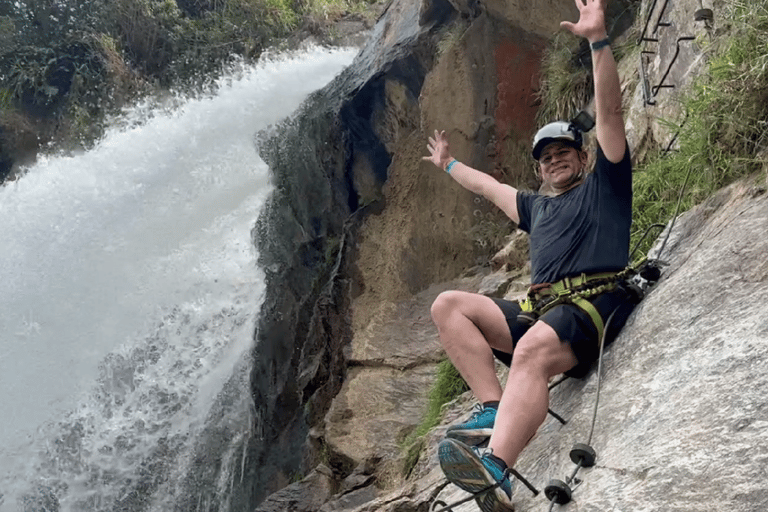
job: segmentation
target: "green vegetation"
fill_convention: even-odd
[[[305,9],[304,9],[309,16],[327,21],[333,21],[345,15],[351,14],[363,17],[371,21],[371,11],[368,6],[374,4],[377,0],[308,0]]]
[[[458,371],[448,359],[443,359],[439,365],[436,380],[429,394],[429,404],[427,412],[420,426],[411,434],[415,437],[423,436],[432,428],[437,425],[441,418],[443,406],[463,393],[469,390],[468,386],[461,376]]]
[[[328,37],[330,23],[348,15],[370,20],[378,8],[370,6],[380,0],[92,0],[88,2],[52,2],[48,0],[20,0],[0,5],[0,125],[7,136],[0,140],[0,162],[10,153],[29,153],[48,143],[65,148],[86,146],[101,134],[103,119],[127,103],[159,87],[191,92],[207,88],[234,59],[256,60],[264,50],[311,33],[323,40]],[[15,148],[11,140],[28,140],[31,147]]]
[[[585,47],[582,43],[581,39],[566,31],[560,31],[555,36],[545,51],[541,68],[541,87],[538,94],[541,104],[537,112],[537,125],[541,126],[556,119],[570,119],[589,102],[592,96],[593,85],[591,70],[586,64],[584,56]]]
[[[718,189],[742,177],[758,172],[765,163],[765,151],[768,138],[766,127],[768,120],[768,0],[758,0],[749,2],[731,2],[723,13],[731,24],[731,31],[727,39],[712,47],[708,73],[701,75],[683,103],[685,117],[678,135],[675,149],[667,153],[659,150],[639,165],[635,174],[633,247],[648,227],[655,223],[666,223],[674,213],[680,193],[684,192],[680,202],[680,212],[686,211],[706,198]],[[649,236],[638,249],[639,254],[645,254],[652,244],[653,236]]]
[[[425,415],[420,425],[401,443],[406,451],[406,458],[403,471],[406,476],[410,473],[417,462],[425,442],[424,437],[431,429],[438,425],[442,417],[443,406],[470,389],[457,370],[448,359],[443,359],[438,366],[436,379],[429,393],[429,404]]]

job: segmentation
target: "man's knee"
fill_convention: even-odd
[[[431,315],[435,324],[439,326],[441,322],[457,311],[459,310],[461,292],[453,291],[446,291],[439,294],[434,301],[431,307]]]
[[[521,338],[515,349],[512,361],[513,366],[534,370],[543,371],[550,375],[554,375],[565,372],[577,364],[577,359],[569,344],[560,340],[555,330],[542,322],[538,322]]]

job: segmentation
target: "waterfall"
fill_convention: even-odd
[[[43,156],[18,179],[0,188],[0,412],[0,512],[32,511],[185,510],[177,502],[189,498],[186,468],[200,461],[195,445],[219,447],[220,464],[203,485],[216,489],[216,501],[198,499],[196,510],[227,510],[227,467],[242,463],[237,441],[254,425],[248,378],[249,354],[264,286],[250,232],[271,188],[268,168],[255,151],[254,134],[292,113],[309,93],[324,85],[353,60],[355,51],[312,48],[297,54],[267,57],[254,67],[239,66],[218,82],[212,95],[136,105],[119,118],[94,148],[80,154]],[[229,438],[216,443],[202,440],[215,418]]]

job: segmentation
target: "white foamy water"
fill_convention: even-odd
[[[181,473],[193,438],[227,381],[243,410],[233,424],[248,429],[247,359],[264,287],[249,233],[271,188],[266,165],[257,155],[253,135],[291,113],[310,92],[321,87],[353,60],[355,51],[313,49],[298,55],[278,58],[230,74],[212,97],[174,101],[174,108],[136,108],[119,127],[112,128],[95,148],[81,155],[44,157],[19,180],[0,189],[0,423],[0,511],[44,510],[55,496],[61,511],[113,510],[115,502],[132,511],[130,487],[154,470],[152,509],[169,511],[174,475]]]

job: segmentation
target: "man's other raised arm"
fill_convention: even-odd
[[[581,16],[576,24],[562,21],[561,26],[578,36],[585,37],[593,46],[596,42],[599,48],[592,50],[594,84],[596,128],[598,142],[608,160],[615,163],[621,161],[624,156],[626,148],[626,138],[622,108],[620,81],[615,60],[610,46],[600,44],[608,39],[605,24],[605,9],[607,0],[575,0]]]

